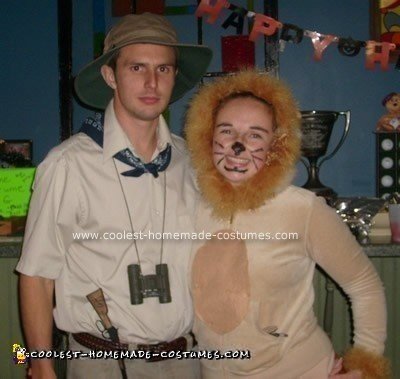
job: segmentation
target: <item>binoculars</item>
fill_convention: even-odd
[[[160,264],[156,265],[156,275],[142,275],[140,265],[138,264],[132,264],[128,266],[128,274],[131,305],[143,304],[143,298],[154,297],[158,297],[160,303],[167,303],[171,302],[171,298],[168,273],[168,268],[167,264]]]

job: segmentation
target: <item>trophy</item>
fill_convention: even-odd
[[[302,111],[302,137],[301,150],[303,158],[301,160],[307,169],[308,173],[308,180],[302,187],[308,189],[325,198],[329,203],[337,197],[337,193],[332,189],[322,184],[319,178],[319,171],[322,163],[331,158],[335,155],[342,145],[346,138],[349,130],[350,122],[350,111]],[[339,116],[345,116],[345,126],[341,137],[337,145],[330,154],[326,155],[331,134],[334,124]],[[320,161],[317,160],[322,157]]]

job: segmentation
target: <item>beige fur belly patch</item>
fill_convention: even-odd
[[[192,290],[196,315],[204,322],[215,332],[219,334],[225,334],[235,329],[242,321],[245,318],[248,311],[250,298],[250,284],[248,272],[248,260],[245,242],[238,239],[230,239],[230,240],[214,237],[205,243],[197,252],[193,262],[192,271]],[[232,230],[224,230],[216,233],[232,233]]]

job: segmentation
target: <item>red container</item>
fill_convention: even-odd
[[[245,67],[255,67],[255,46],[254,42],[249,40],[247,35],[235,35],[233,36],[225,36],[221,37],[222,65],[222,72],[232,72],[237,71]]]
[[[125,15],[133,13],[132,12],[132,0],[113,0],[112,3],[112,16],[117,17],[125,16]]]
[[[136,14],[140,14],[146,12],[150,12],[156,14],[163,14],[165,9],[165,1],[163,0],[136,0],[136,7],[135,12]]]

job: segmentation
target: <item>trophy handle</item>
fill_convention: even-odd
[[[300,160],[304,165],[306,168],[308,170],[310,166],[309,163],[305,158],[301,157]]]
[[[334,150],[328,155],[322,159],[319,163],[319,167],[321,166],[323,162],[333,157],[340,148],[344,142],[346,138],[349,131],[350,121],[350,111],[348,110],[349,111],[344,111],[336,112],[340,115],[344,116],[346,120],[344,130],[341,138],[338,144]]]

